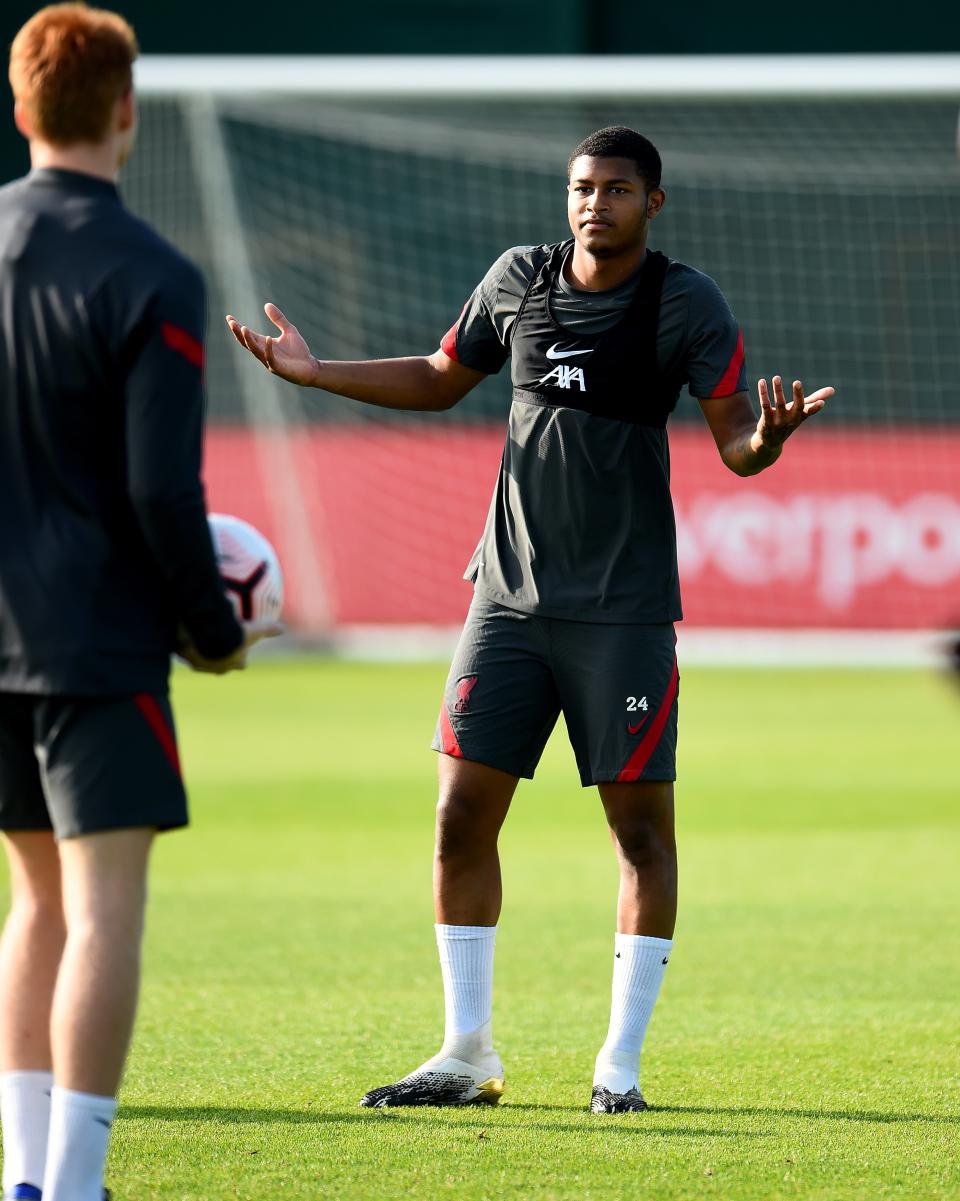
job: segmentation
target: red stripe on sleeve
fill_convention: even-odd
[[[463,758],[463,754],[452,727],[447,709],[446,702],[442,702],[440,711],[439,722],[443,753],[456,758]]]
[[[185,330],[169,322],[163,322],[161,327],[164,340],[167,346],[180,354],[196,367],[202,368],[204,364],[204,348],[202,343]]]
[[[623,769],[617,777],[617,782],[634,782],[639,780],[662,735],[677,693],[679,677],[677,661],[675,657],[669,683],[665,695],[649,729],[632,753]]]
[[[458,329],[469,304],[469,299],[464,305],[460,315],[457,320],[444,336],[441,342],[441,349],[448,357],[454,361],[459,362],[459,357],[457,352],[456,341]]]
[[[133,698],[138,708],[153,731],[172,767],[178,775],[182,774],[174,733],[168,724],[162,710],[154,697],[149,694],[136,694]]]
[[[737,391],[737,385],[744,360],[744,351],[742,329],[738,336],[737,346],[721,379],[711,394],[711,399],[730,395]]]

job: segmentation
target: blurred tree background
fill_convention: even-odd
[[[262,0],[235,0],[229,5],[182,0],[122,0],[114,6],[134,24],[144,54],[341,54],[353,53],[482,54],[750,54],[894,52],[940,52],[960,50],[960,6],[920,0],[906,12],[894,0],[854,1],[838,5],[828,0],[812,0],[797,6],[770,4],[768,0],[742,0],[733,7],[711,3],[643,5],[627,0],[403,0],[368,0],[363,6],[305,6],[278,21]],[[0,121],[0,181],[22,173],[27,167],[26,151],[9,120]],[[5,46],[40,4],[6,0],[0,13],[0,32]]]

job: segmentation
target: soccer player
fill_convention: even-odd
[[[187,812],[168,691],[169,659],[175,643],[196,669],[220,674],[243,667],[248,647],[274,627],[240,627],[223,592],[208,527],[200,477],[203,391],[204,288],[197,269],[122,205],[115,183],[136,127],[131,67],[138,51],[133,32],[121,17],[77,3],[40,10],[16,35],[9,58],[17,127],[29,141],[33,170],[0,190],[0,819],[10,870],[12,901],[0,944],[0,1104],[4,1198],[25,1201],[102,1201],[104,1161],[136,1005],[148,854],[156,832],[185,825]]]
[[[583,785],[597,784],[620,868],[610,1025],[596,1061],[590,1108],[597,1113],[643,1110],[639,1073],[641,1045],[672,949],[677,879],[673,797],[678,687],[674,624],[681,616],[666,424],[684,383],[698,399],[724,464],[743,477],[774,465],[786,439],[833,395],[830,387],[806,396],[799,381],[786,398],[780,377],[759,381],[759,420],[747,393],[741,332],[717,285],[705,274],[646,247],[649,224],[664,207],[660,155],[648,139],[625,127],[598,130],[575,148],[568,162],[568,216],[572,238],[555,245],[513,247],[491,267],[434,355],[355,363],[316,360],[298,331],[273,304],[265,307],[281,336],[263,336],[227,317],[234,335],[265,367],[291,381],[393,409],[440,410],[453,406],[486,375],[512,362],[513,399],[502,465],[482,538],[466,572],[476,591],[449,676],[433,745],[441,754],[434,881],[436,928],[446,1005],[446,1033],[439,1052],[401,1080],[366,1093],[362,1106],[495,1103],[503,1090],[503,1069],[491,1036],[493,954],[502,893],[497,840],[520,777],[532,777],[550,731],[563,711]]]

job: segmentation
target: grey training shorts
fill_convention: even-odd
[[[490,766],[519,777],[532,778],[548,738],[562,711],[583,785],[643,780],[674,781],[679,683],[674,626],[670,623],[650,625],[594,623],[533,616],[475,595],[453,659],[433,743],[434,750]]]

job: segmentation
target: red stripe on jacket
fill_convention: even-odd
[[[163,338],[167,346],[180,354],[196,367],[202,368],[204,364],[204,348],[202,343],[185,330],[169,322],[163,322],[161,328]]]

